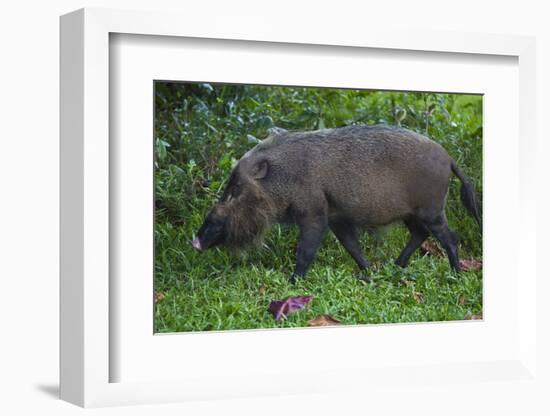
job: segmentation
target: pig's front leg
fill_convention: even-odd
[[[297,249],[297,255],[296,268],[290,279],[290,283],[295,283],[297,278],[303,277],[306,273],[314,258],[317,250],[327,229],[327,222],[326,217],[318,217],[314,218],[307,218],[299,222],[300,234]]]

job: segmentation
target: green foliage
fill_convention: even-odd
[[[291,130],[309,130],[357,124],[383,124],[399,125],[427,135],[443,145],[470,178],[478,192],[482,192],[482,97],[474,95],[392,92],[315,88],[156,82],[155,87],[155,203],[155,290],[166,296],[156,307],[156,330],[161,332],[289,326],[304,326],[315,314],[328,313],[348,324],[448,320],[463,319],[467,314],[481,314],[481,272],[470,272],[457,276],[450,272],[446,258],[414,256],[408,269],[397,269],[392,263],[406,243],[409,234],[401,227],[395,227],[380,241],[366,236],[362,239],[366,255],[374,264],[371,273],[375,283],[368,285],[355,279],[356,270],[353,262],[331,235],[326,238],[311,272],[295,286],[288,285],[287,280],[294,266],[297,234],[293,227],[274,226],[269,232],[263,249],[238,257],[218,248],[198,255],[188,243],[202,223],[205,215],[221,194],[233,166],[242,155],[268,134],[268,129],[275,126]],[[454,179],[448,196],[447,211],[450,225],[461,237],[460,256],[481,258],[482,248],[477,226],[461,204],[458,180]],[[315,300],[307,308],[281,323],[274,322],[267,311],[268,301],[293,294],[313,294]],[[423,293],[423,302],[419,304],[411,297],[412,290]]]

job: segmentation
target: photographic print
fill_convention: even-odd
[[[160,333],[447,321],[482,319],[482,174],[483,124],[481,95],[402,91],[386,91],[309,87],[154,81],[154,146],[155,332]]]

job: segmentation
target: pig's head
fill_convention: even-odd
[[[221,245],[225,243],[227,239],[227,217],[220,203],[219,203],[210,211],[198,232],[197,237],[192,240],[192,246],[199,251],[203,251],[209,248]]]
[[[211,210],[199,230],[197,236],[192,242],[194,248],[201,251],[224,244],[232,248],[239,249],[247,246],[261,243],[266,228],[272,222],[275,215],[274,206],[272,200],[265,191],[263,185],[269,174],[269,162],[264,159],[258,161],[246,160],[245,158],[235,167],[225,190],[221,198]]]

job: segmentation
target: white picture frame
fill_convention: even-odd
[[[442,33],[356,30],[352,28],[327,37],[323,29],[282,28],[277,24],[246,28],[236,35],[231,24],[221,24],[207,28],[189,18],[182,26],[183,17],[176,14],[96,9],[83,9],[61,17],[61,328],[60,350],[61,372],[61,398],[84,407],[191,400],[202,398],[243,397],[266,394],[290,394],[370,388],[381,383],[399,384],[394,380],[420,380],[424,392],[433,391],[433,381],[457,380],[476,383],[503,380],[524,385],[525,381],[537,383],[536,293],[535,244],[536,217],[532,213],[537,200],[533,183],[535,164],[535,43],[532,37],[459,33]],[[287,373],[269,373],[269,381],[236,377],[232,374],[220,374],[219,379],[194,376],[173,381],[112,382],[111,366],[118,358],[110,347],[110,311],[114,308],[109,277],[111,272],[109,229],[113,220],[110,216],[110,172],[113,168],[109,153],[109,84],[109,36],[115,33],[256,42],[276,42],[282,44],[316,45],[393,50],[426,51],[442,54],[496,55],[513,57],[518,60],[519,76],[519,187],[518,262],[521,266],[522,278],[518,286],[516,322],[520,322],[515,351],[498,360],[466,363],[444,362],[438,364],[418,362],[417,366],[401,369],[373,366],[324,370],[309,377],[289,378]],[[315,332],[325,338],[338,337],[339,328]],[[407,331],[414,335],[414,327],[404,327],[396,331]],[[243,367],[255,365],[243,362]]]

